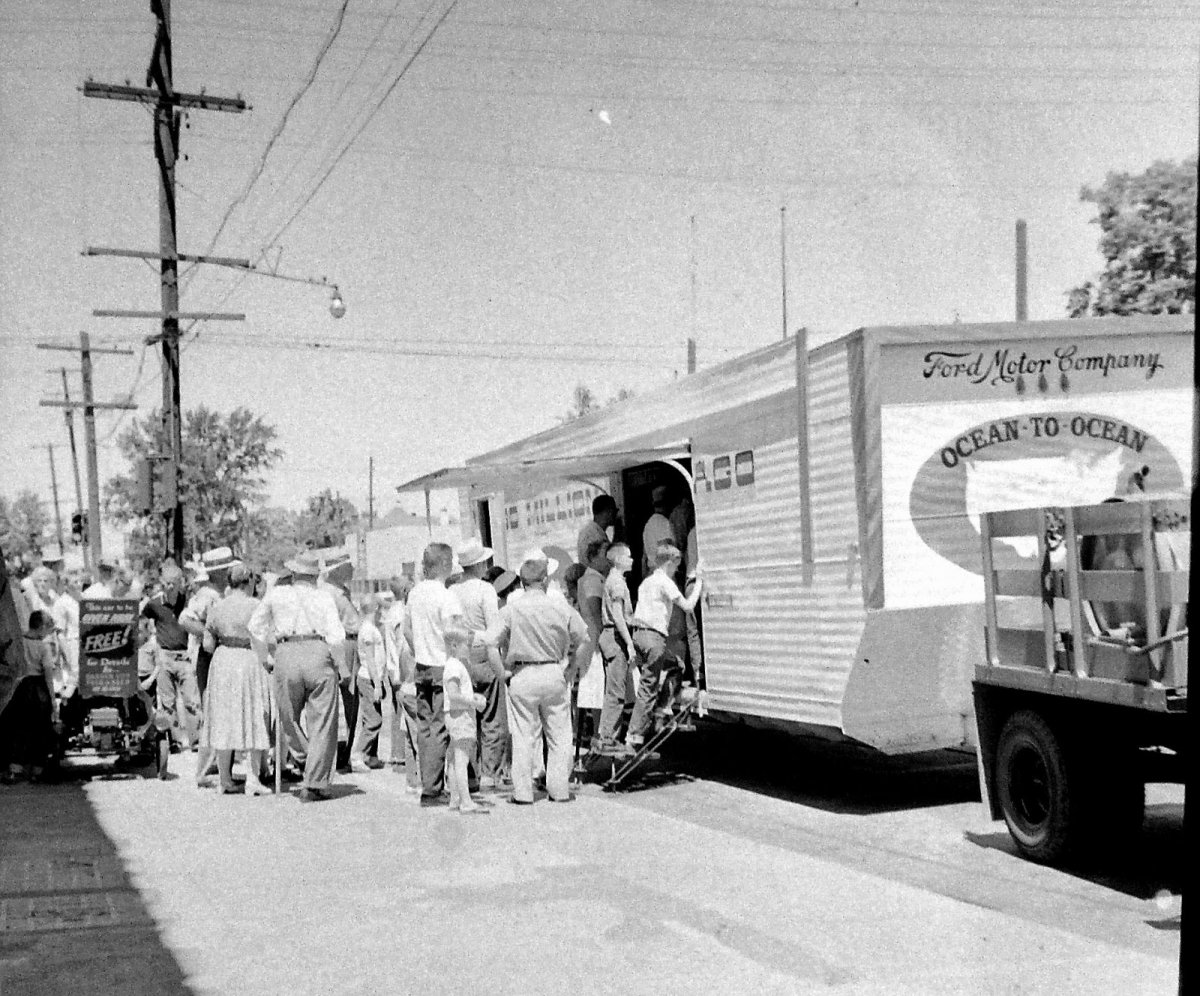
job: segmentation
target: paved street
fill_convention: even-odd
[[[187,754],[171,759],[181,777],[166,783],[128,779],[0,790],[0,993],[518,993],[607,992],[904,993],[1174,993],[1178,947],[1178,896],[1154,898],[1159,888],[1179,892],[1182,792],[1152,785],[1144,855],[1091,877],[1034,866],[1015,857],[1001,825],[986,819],[970,765],[946,758],[937,766],[863,764],[836,751],[789,748],[787,741],[734,731],[701,734],[673,746],[689,758],[650,786],[616,797],[587,785],[572,805],[496,806],[489,817],[464,818],[443,810],[422,810],[391,771],[363,772],[343,780],[337,799],[311,807],[287,799],[232,797],[193,788]],[[761,761],[771,747],[781,753],[771,765]]]

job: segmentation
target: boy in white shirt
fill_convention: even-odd
[[[445,635],[446,658],[443,666],[442,685],[445,724],[450,742],[447,770],[450,796],[449,807],[464,814],[485,814],[489,811],[473,801],[470,794],[468,778],[468,764],[474,753],[476,738],[476,713],[487,705],[484,695],[472,692],[472,680],[465,663],[470,654],[471,633],[464,628],[453,626],[447,628]]]
[[[686,598],[673,580],[682,560],[681,551],[673,541],[665,540],[658,543],[654,555],[656,570],[639,585],[637,606],[631,620],[633,644],[642,660],[637,697],[626,738],[626,745],[635,751],[640,748],[653,724],[654,706],[659,694],[661,674],[664,687],[668,687],[679,668],[679,661],[666,651],[672,609],[676,607],[689,614],[693,611],[701,595],[702,581],[698,564],[695,573],[695,586]]]

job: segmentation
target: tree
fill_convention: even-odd
[[[1097,216],[1091,220],[1101,228],[1100,250],[1106,266],[1094,282],[1090,280],[1068,292],[1067,310],[1070,317],[1148,313],[1191,313],[1194,309],[1194,286],[1196,267],[1197,156],[1192,156],[1179,164],[1169,161],[1157,161],[1142,174],[1109,173],[1102,186],[1082,189],[1080,199],[1097,205]]]
[[[0,494],[0,546],[7,557],[24,557],[41,554],[44,532],[49,524],[49,517],[37,495],[30,490],[21,490],[12,501]]]
[[[292,510],[278,507],[268,507],[250,511],[244,555],[255,565],[267,569],[277,569],[287,560],[293,557],[306,546],[300,537],[301,527],[301,516]]]
[[[266,474],[284,454],[274,443],[277,430],[247,409],[239,407],[226,416],[203,406],[185,413],[182,431],[183,450],[179,497],[185,508],[185,524],[189,545],[196,550],[225,545],[242,547],[249,514],[265,499]],[[118,447],[130,464],[129,473],[111,478],[105,486],[105,508],[119,523],[136,523],[134,533],[148,542],[157,536],[158,524],[135,511],[136,465],[140,459],[169,452],[159,412],[155,411],[132,424],[118,439]]]
[[[560,421],[565,424],[582,417],[592,412],[632,397],[634,393],[631,389],[623,387],[605,402],[601,402],[598,396],[587,386],[581,383],[574,388],[571,408],[561,417]]]
[[[359,525],[359,514],[353,503],[327,488],[317,495],[308,497],[306,509],[297,516],[296,537],[303,547],[318,548],[341,545],[349,534],[355,532]]]

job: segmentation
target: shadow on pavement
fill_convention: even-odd
[[[1176,896],[1182,893],[1185,875],[1186,847],[1183,822],[1183,807],[1180,803],[1148,805],[1141,835],[1133,846],[1120,851],[1104,853],[1087,861],[1060,867],[1061,871],[1141,900],[1150,900],[1163,889]],[[964,838],[979,847],[1001,851],[1023,860],[1007,830],[983,834],[967,832]],[[1178,929],[1178,925],[1170,926],[1172,917],[1161,921],[1147,922],[1160,929]]]
[[[974,754],[958,751],[940,751],[892,757],[855,744],[830,742],[779,732],[726,724],[704,723],[693,733],[676,735],[663,746],[661,762],[649,768],[642,781],[648,781],[663,771],[671,773],[664,778],[676,780],[700,778],[837,813],[859,815],[981,801]]]
[[[116,846],[97,821],[83,787],[89,772],[72,768],[58,784],[0,786],[0,992],[7,996],[109,996],[173,996],[191,993],[181,969],[163,943],[151,914],[128,876]]]

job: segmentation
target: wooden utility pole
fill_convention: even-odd
[[[369,456],[369,483],[368,506],[368,530],[373,530],[374,526],[374,465],[373,456]]]
[[[786,205],[781,205],[780,210],[780,239],[781,261],[781,289],[782,311],[782,338],[786,339],[788,335],[787,288],[786,225]]]
[[[156,22],[156,33],[145,88],[86,82],[83,88],[85,96],[150,104],[154,106],[154,147],[159,179],[159,252],[153,253],[117,249],[90,253],[126,256],[160,260],[160,313],[100,309],[93,313],[105,317],[155,317],[161,320],[161,333],[150,341],[162,342],[162,408],[163,432],[170,460],[164,472],[175,476],[173,492],[177,497],[182,458],[182,422],[180,388],[180,318],[241,320],[245,316],[212,314],[188,315],[179,311],[178,263],[175,191],[175,176],[182,108],[240,112],[247,110],[244,100],[175,92],[173,85],[173,66],[169,0],[149,0]],[[182,506],[176,498],[166,515],[169,550],[179,564],[186,558]],[[198,262],[216,261],[197,258]]]
[[[83,507],[82,492],[74,426],[74,410],[68,407],[64,411],[71,454],[73,480],[77,511],[82,513]],[[66,368],[62,366],[61,371],[64,401],[70,403],[70,395]],[[85,566],[90,566],[85,555]]]
[[[54,449],[53,444],[47,443],[46,448],[49,460],[51,475],[52,492],[54,505],[57,538],[60,554],[65,554],[66,547],[64,541],[62,520],[54,458]]]
[[[132,355],[132,350],[115,348],[91,348],[89,335],[85,332],[79,332],[80,344],[78,348],[81,358],[81,377],[84,397],[82,402],[44,400],[39,403],[43,406],[69,409],[82,408],[84,412],[85,448],[88,477],[88,547],[92,568],[99,564],[102,557],[98,467],[95,427],[95,409],[113,409],[134,410],[137,406],[130,401],[102,403],[94,400],[93,385],[92,352],[122,355]],[[36,348],[75,351],[76,347],[41,343]]]
[[[1015,289],[1015,315],[1016,321],[1023,322],[1028,320],[1027,258],[1027,226],[1025,220],[1017,219],[1015,229],[1016,244],[1015,249],[1016,258],[1015,263],[1016,270]]]

